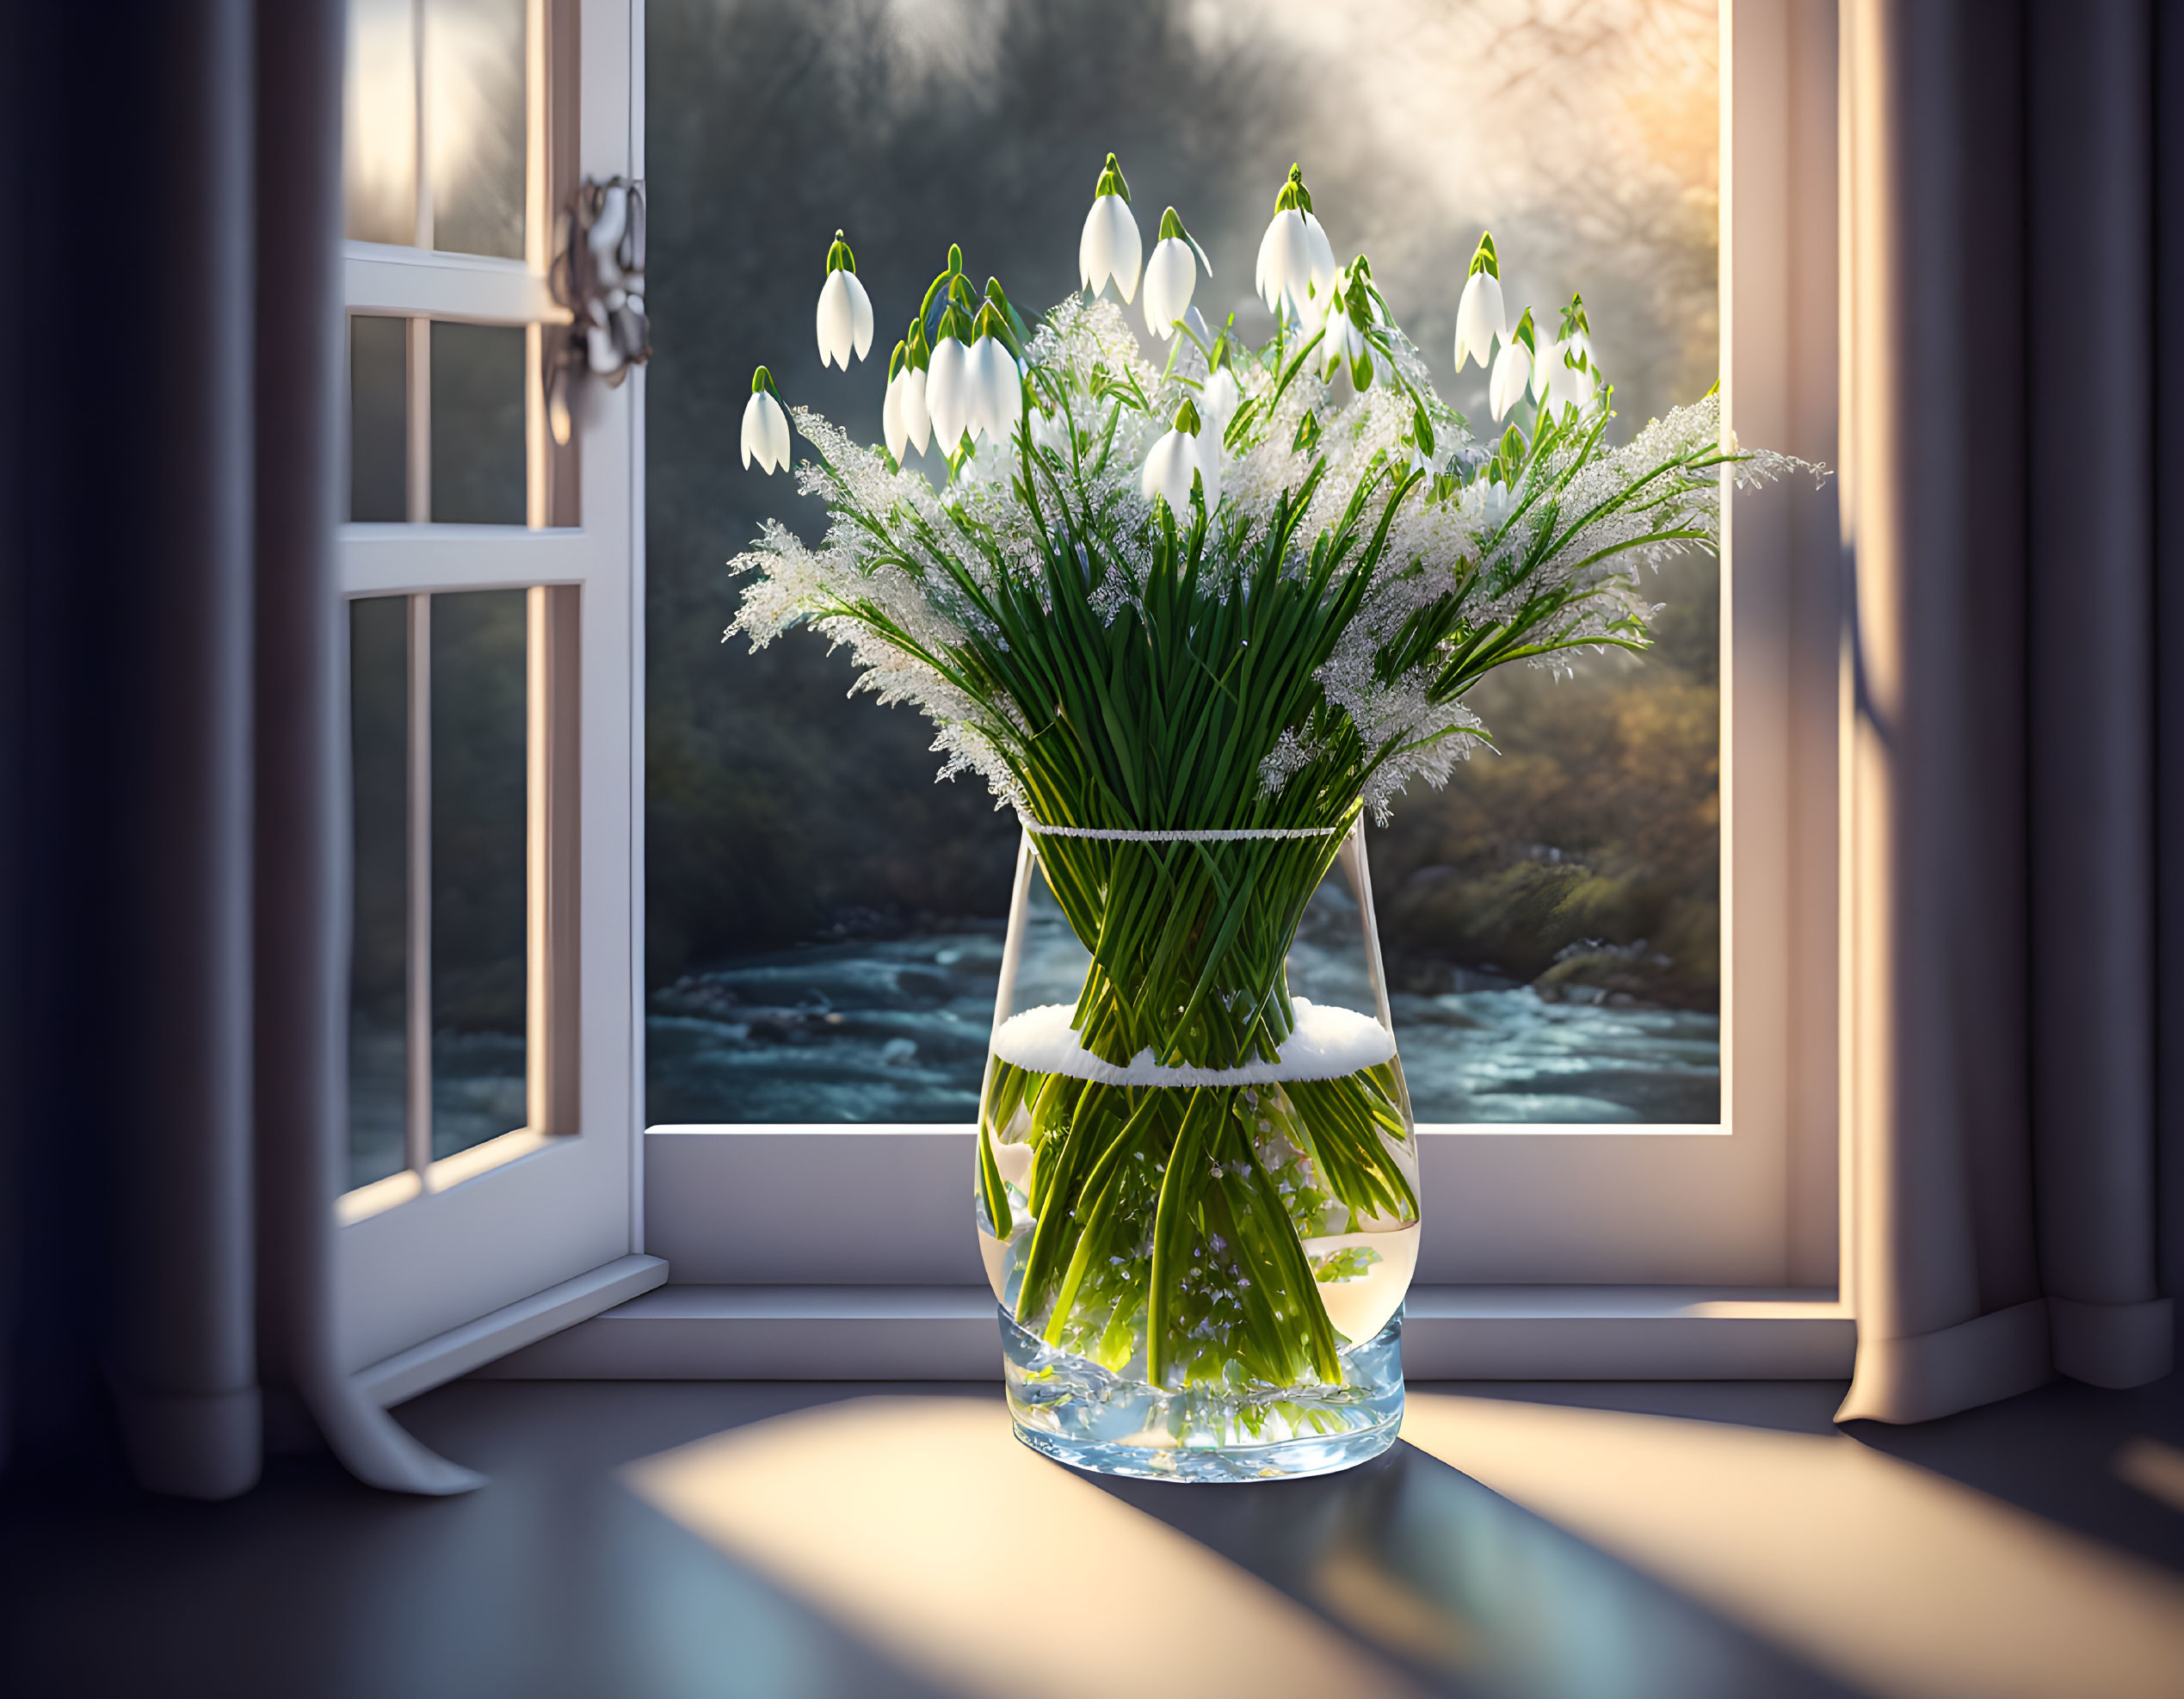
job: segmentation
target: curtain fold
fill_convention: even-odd
[[[1917,1422],[2027,1389],[2058,1371],[2105,1387],[2142,1385],[2171,1367],[2175,1318],[2156,1278],[2154,382],[2156,183],[2152,8],[2136,0],[2088,5],[1852,2],[1843,9],[1850,235],[1844,514],[1853,571],[1855,701],[1849,763],[1850,1284],[1860,1325],[1855,1379],[1839,1417]]]
[[[333,1335],[332,1214],[344,1128],[347,933],[343,617],[333,571],[341,459],[340,153],[344,9],[339,0],[194,0],[113,20],[89,8],[34,8],[13,40],[22,102],[15,117],[42,239],[83,281],[43,300],[9,415],[24,443],[22,479],[9,511],[8,589],[25,664],[3,765],[23,804],[5,822],[8,911],[21,945],[5,961],[22,1068],[4,1146],[12,1251],[0,1291],[0,1459],[13,1473],[66,1469],[117,1453],[142,1486],[192,1498],[230,1498],[256,1483],[265,1450],[267,1393],[305,1411],[352,1472],[379,1486],[435,1494],[468,1489],[479,1479],[419,1447],[339,1370]]]

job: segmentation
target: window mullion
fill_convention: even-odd
[[[432,1029],[431,595],[409,596],[408,707],[406,1072],[405,1165],[422,1178],[431,1164],[433,1104]]]

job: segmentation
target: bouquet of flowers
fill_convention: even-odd
[[[1292,998],[1284,964],[1305,907],[1365,810],[1381,819],[1413,779],[1436,784],[1489,735],[1464,698],[1486,672],[1509,663],[1563,667],[1578,650],[1645,646],[1644,565],[1686,546],[1715,546],[1723,477],[1770,474],[1787,462],[1725,445],[1712,395],[1610,444],[1611,398],[1576,295],[1549,332],[1528,309],[1510,322],[1491,235],[1480,238],[1459,304],[1455,360],[1487,367],[1497,437],[1478,442],[1435,390],[1361,255],[1340,264],[1299,170],[1280,187],[1255,278],[1275,327],[1255,348],[1191,304],[1205,256],[1171,207],[1146,257],[1122,170],[1109,154],[1082,232],[1081,292],[1031,323],[996,278],[976,288],[954,248],[889,359],[883,447],[861,447],[756,373],[743,423],[743,464],[790,465],[790,418],[810,448],[795,474],[830,514],[816,547],[774,521],[733,568],[753,575],[733,627],[757,646],[799,624],[850,646],[867,689],[920,707],[935,725],[946,775],[974,770],[1021,819],[1042,873],[1092,963],[1074,1004],[1019,1014],[997,1030],[981,1103],[976,1194],[990,1271],[1012,1323],[1012,1391],[1057,1376],[1077,1401],[1128,1402],[1160,1444],[1243,1444],[1342,1428],[1362,1388],[1359,1355],[1391,1326],[1414,1262],[1419,1209],[1413,1133],[1391,1040],[1379,1022]],[[821,356],[846,368],[872,345],[873,308],[838,233],[817,312]],[[1141,293],[1144,342],[1122,310]]]

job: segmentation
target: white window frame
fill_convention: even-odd
[[[1848,1374],[1855,1323],[1838,1298],[1839,828],[1844,686],[1839,537],[1834,488],[1794,480],[1728,497],[1722,571],[1723,1121],[1716,1127],[1480,1125],[1421,1127],[1425,1231],[1405,1344],[1411,1375],[1824,1377]],[[970,1226],[974,1132],[969,1126],[805,1125],[653,1126],[645,1134],[649,1250],[669,1259],[673,1283],[494,1367],[508,1375],[993,1378],[992,1306]],[[1745,440],[1832,466],[1838,395],[1838,22],[1835,0],[1722,0],[1721,358],[1725,421]]]
[[[346,523],[338,545],[340,589],[346,599],[522,588],[530,605],[528,1124],[460,1154],[430,1161],[427,1115],[412,1109],[409,1169],[342,1198],[337,1248],[340,1338],[345,1363],[389,1400],[658,1282],[665,1267],[639,1253],[643,1241],[641,986],[644,373],[639,368],[617,389],[582,379],[573,451],[556,449],[546,429],[542,357],[549,329],[569,320],[546,284],[558,207],[577,178],[642,180],[642,9],[636,0],[528,0],[529,154],[525,258],[502,259],[354,241],[344,244],[345,311],[411,317],[410,523]],[[434,524],[422,497],[427,319],[527,326],[526,526]],[[412,893],[411,984],[427,967]],[[429,674],[412,664],[413,738],[426,734],[415,708]],[[413,837],[427,800],[412,797]],[[428,630],[412,602],[412,636]],[[429,1026],[410,1044],[429,1052]]]

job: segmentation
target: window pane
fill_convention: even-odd
[[[432,602],[432,846],[433,1154],[441,1158],[523,1126],[526,1121],[527,900],[527,592],[519,590],[435,595]]]
[[[653,989],[651,1118],[714,1120],[878,1115],[845,1103],[824,1048],[781,1041],[750,1069],[722,1060],[773,1030],[738,1010],[850,1015],[844,985],[907,996],[898,965],[1001,923],[1017,832],[973,780],[935,787],[930,728],[914,713],[846,696],[852,670],[817,639],[790,637],[755,655],[719,642],[742,587],[719,569],[773,516],[816,535],[817,504],[729,463],[756,363],[862,442],[879,441],[885,357],[952,240],[977,281],[997,273],[1020,306],[1043,308],[1071,289],[1084,207],[1106,151],[1120,152],[1148,245],[1161,207],[1173,201],[1212,259],[1200,308],[1264,334],[1249,283],[1274,188],[1298,159],[1341,259],[1361,250],[1447,397],[1483,441],[1496,435],[1479,368],[1453,370],[1453,314],[1480,227],[1496,234],[1513,319],[1527,304],[1548,322],[1582,288],[1596,353],[1616,383],[1617,437],[1710,386],[1716,367],[1716,7],[1613,0],[1586,9],[1583,29],[1542,28],[1530,0],[1268,5],[1252,0],[994,0],[966,33],[950,8],[869,9],[848,0],[655,0],[647,13],[652,314],[679,355],[648,377],[648,983]],[[1715,568],[1701,558],[1660,571],[1661,642],[1640,662],[1583,655],[1575,683],[1515,669],[1472,695],[1503,750],[1466,763],[1444,792],[1416,786],[1370,846],[1399,1037],[1420,1120],[1714,1121],[1718,1117]],[[817,265],[837,225],[853,244],[877,321],[873,355],[846,376],[820,370],[811,335]]]
[[[526,96],[526,0],[425,0],[427,131],[434,218],[433,246],[441,250],[520,258],[524,256],[527,117]]]
[[[358,600],[349,603],[354,871],[349,1056],[349,1143],[348,1184],[359,1187],[398,1171],[404,1166],[406,1090],[407,707],[407,597]]]
[[[522,525],[527,521],[525,417],[526,336],[522,328],[436,322],[431,325],[431,517],[435,522]]]
[[[345,232],[350,238],[409,245],[415,243],[416,164],[416,50],[412,0],[349,0],[344,111]]]
[[[350,519],[360,522],[399,522],[406,519],[406,319],[354,314],[349,320],[350,340]]]

